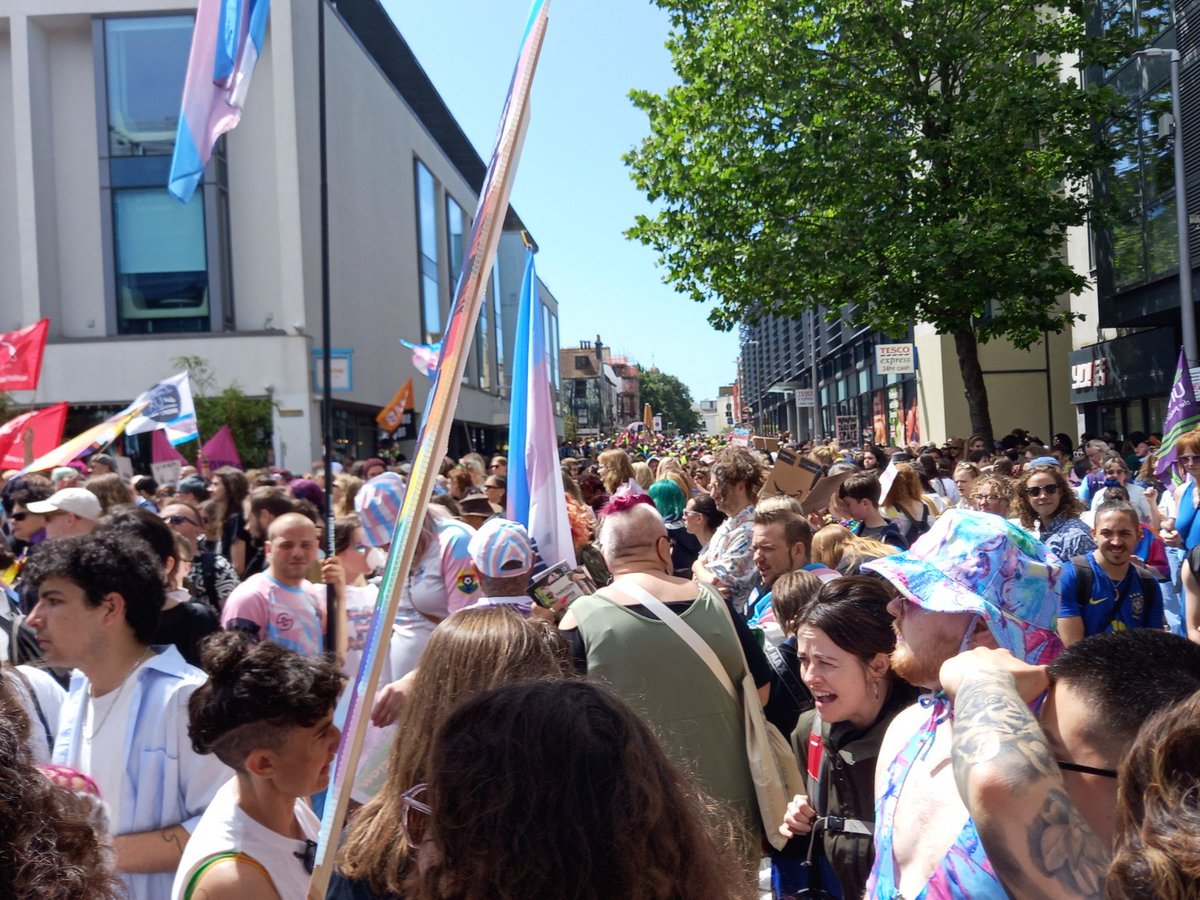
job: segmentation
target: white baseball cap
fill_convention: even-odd
[[[27,511],[40,515],[46,515],[62,512],[69,512],[85,520],[96,521],[101,517],[103,511],[100,501],[96,495],[86,488],[80,487],[72,487],[60,490],[44,501],[35,501],[26,505]]]

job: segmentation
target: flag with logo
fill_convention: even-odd
[[[131,404],[130,409],[140,408],[140,412],[126,427],[127,434],[137,434],[162,429],[173,447],[198,437],[198,425],[188,376],[185,371],[165,380],[142,394]]]
[[[185,204],[190,199],[200,181],[217,139],[238,125],[251,79],[264,44],[269,10],[269,0],[199,0],[184,86],[177,133],[168,181],[168,191]]]
[[[17,416],[0,426],[0,471],[23,468],[25,464],[24,434],[28,431],[32,432],[32,453],[34,457],[48,453],[61,443],[69,403],[63,402]]]
[[[1164,436],[1160,447],[1156,465],[1156,473],[1160,478],[1175,471],[1177,441],[1184,434],[1200,425],[1200,407],[1197,402],[1185,352],[1181,349],[1177,364],[1177,368],[1168,404],[1164,427]]]
[[[45,318],[24,328],[0,334],[0,391],[35,390],[39,380],[48,332],[49,319]]]
[[[526,526],[543,563],[548,567],[564,560],[572,569],[576,564],[561,474],[550,379],[550,362],[547,352],[542,311],[532,249],[527,251],[514,343],[514,363],[510,412],[507,488],[507,517]]]

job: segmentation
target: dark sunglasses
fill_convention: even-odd
[[[10,517],[12,520],[18,522],[25,521],[33,513],[23,512],[16,512],[18,513],[13,513]]]
[[[1114,770],[1098,768],[1074,763],[1067,762],[1062,760],[1056,760],[1057,766],[1062,770],[1095,775],[1108,778],[1116,779],[1118,776],[1118,772]]]
[[[1054,496],[1058,494],[1060,487],[1056,484],[1050,484],[1043,487],[1039,486],[1026,487],[1023,492],[1026,495],[1034,498],[1041,496],[1043,492],[1048,496]]]
[[[299,851],[292,853],[295,857],[301,860],[307,874],[312,874],[315,866],[315,859],[318,843],[306,838],[304,851]]]
[[[1200,462],[1200,455],[1177,455],[1176,460],[1183,465],[1189,465],[1195,462]]]
[[[176,526],[185,522],[196,527],[200,527],[200,523],[185,516],[179,515],[171,515],[165,516],[163,520],[170,525]]]

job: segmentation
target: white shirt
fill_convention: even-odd
[[[22,705],[30,721],[31,729],[27,745],[36,764],[49,763],[51,759],[52,743],[58,729],[61,709],[67,693],[53,677],[43,670],[34,666],[22,665],[17,667],[19,673],[6,674],[7,682]]]
[[[114,825],[120,820],[120,805],[126,773],[126,750],[124,745],[132,703],[134,674],[146,662],[144,658],[116,688],[99,697],[89,696],[85,704],[83,726],[78,759],[73,766],[91,777],[100,789],[100,795],[108,810],[110,823]]]

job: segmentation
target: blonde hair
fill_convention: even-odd
[[[342,472],[335,476],[333,484],[341,492],[334,509],[335,516],[340,517],[355,514],[355,498],[364,483],[362,479],[347,472]]]
[[[635,478],[635,474],[628,455],[623,449],[615,448],[601,452],[597,460],[598,464],[603,466],[608,470],[602,475],[605,491],[610,494],[622,485]]]
[[[639,461],[632,464],[632,468],[635,480],[643,490],[648,490],[654,480],[654,476],[650,467],[647,463]]]
[[[836,569],[842,558],[845,542],[854,535],[849,529],[839,524],[831,524],[823,527],[816,532],[813,537],[811,551],[811,556],[814,562]]]

